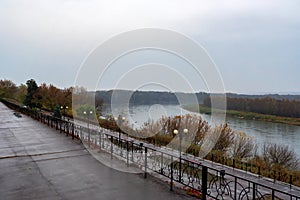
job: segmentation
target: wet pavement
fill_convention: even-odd
[[[81,143],[77,140],[73,140],[57,131],[26,116],[18,117],[13,114],[15,112],[0,103],[0,199],[70,199],[74,200],[79,199],[102,199],[106,200],[119,199],[143,200],[150,199],[195,199],[179,193],[169,191],[169,185],[158,180],[150,176],[145,180],[142,174],[133,174],[120,172],[105,166],[91,156]]]

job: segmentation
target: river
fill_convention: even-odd
[[[285,124],[242,119],[230,117],[226,117],[226,122],[230,128],[237,131],[241,131],[253,136],[259,146],[265,142],[270,143],[284,144],[287,145],[296,152],[299,159],[300,157],[300,126],[290,125]],[[183,109],[178,105],[143,105],[139,106],[131,106],[128,110],[122,106],[113,109],[115,113],[119,113],[125,116],[127,120],[131,122],[135,127],[139,127],[150,119],[153,120],[157,120],[163,116],[172,116],[188,114],[198,114]],[[201,114],[203,119],[209,122],[212,120],[210,115]],[[111,112],[109,108],[105,108],[103,114],[110,114]]]

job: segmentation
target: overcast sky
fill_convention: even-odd
[[[117,34],[139,28],[152,27],[173,30],[188,36],[196,41],[205,48],[218,67],[224,82],[226,91],[242,93],[287,93],[300,92],[300,0],[254,0],[250,1],[230,0],[186,0],[153,0],[149,1],[135,0],[122,0],[118,1],[110,0],[35,0],[0,0],[0,60],[1,74],[0,79],[9,79],[18,84],[25,83],[28,79],[33,78],[40,84],[44,82],[53,84],[59,87],[66,87],[73,86],[79,67],[90,52],[103,42]],[[99,85],[99,89],[109,89],[109,84]]]

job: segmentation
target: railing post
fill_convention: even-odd
[[[234,189],[234,199],[237,199],[237,178],[235,175]]]
[[[145,157],[144,170],[144,178],[147,178],[147,147],[145,147]]]
[[[120,156],[123,157],[123,141],[119,140],[119,145],[118,143],[120,150]]]
[[[180,154],[179,163],[179,183],[181,183],[182,178],[181,173],[182,169],[181,164],[182,166],[182,159]],[[181,153],[181,152],[180,151],[180,153]]]
[[[235,159],[233,159],[233,170],[235,167]]]
[[[200,199],[205,200],[206,200],[207,192],[207,185],[208,177],[207,179],[208,175],[208,170],[207,166],[202,166],[202,186],[201,190],[202,194],[202,198]]]
[[[127,152],[126,154],[127,164],[127,168],[129,165],[129,143],[130,142],[126,141],[126,148]]]
[[[144,143],[140,142],[139,147],[140,151],[140,155],[142,159],[143,154],[142,156],[143,152],[143,144]],[[141,165],[142,168],[142,162],[138,164]]]
[[[134,154],[133,156],[134,152],[133,149],[134,145],[132,141],[131,142],[131,150],[132,154],[131,159],[133,163],[134,159]]]
[[[161,170],[160,169],[162,175],[163,173],[163,152],[161,152],[161,163],[160,168]]]
[[[70,135],[69,134],[69,124],[70,126],[69,122],[66,122],[65,120],[66,130],[66,136]]]
[[[80,139],[83,144],[83,137],[82,126],[80,126]]]
[[[170,187],[170,191],[173,191],[173,156],[171,156],[171,174]]]
[[[113,159],[113,136],[111,136],[111,150],[110,148],[111,152],[111,159]]]
[[[254,181],[253,183],[253,190],[252,199],[255,200],[256,199],[255,197],[256,191],[255,193],[256,188],[255,190],[256,187]]]
[[[105,135],[107,135],[103,132],[102,134],[101,132],[102,138],[102,148],[105,148]]]
[[[73,122],[72,125],[72,138],[73,140],[75,138],[75,134],[74,136],[75,132],[75,126]]]
[[[99,152],[101,150],[101,146],[102,140],[101,131],[99,131]]]
[[[118,144],[120,144],[121,140],[121,129],[119,127],[118,140]]]
[[[62,131],[62,123],[60,119],[59,123],[60,125],[60,134]]]
[[[90,149],[90,128],[88,128],[88,146]]]

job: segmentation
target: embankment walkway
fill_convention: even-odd
[[[70,199],[74,200],[79,199],[101,199],[105,200],[122,199],[129,199],[133,200],[144,199],[170,199],[174,200],[179,199],[191,199],[191,197],[175,192],[170,192],[168,185],[150,177],[146,179],[140,174],[123,173],[105,166],[92,157],[81,143],[77,140],[72,140],[64,135],[24,115],[20,118],[14,116],[13,112],[0,102],[0,199],[28,199],[32,200],[37,199]]]

